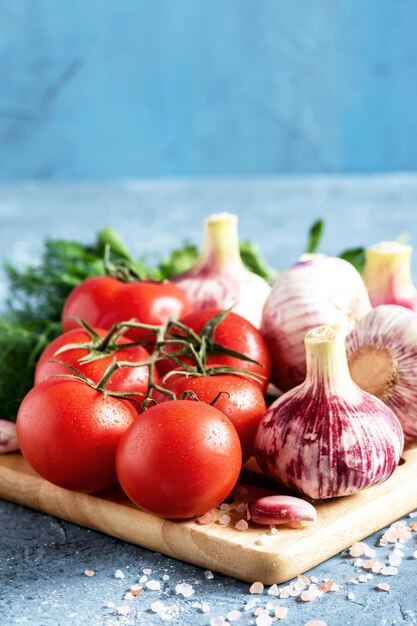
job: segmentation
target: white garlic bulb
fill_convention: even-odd
[[[187,295],[192,302],[194,311],[217,308],[225,310],[233,307],[233,311],[248,320],[256,327],[260,327],[262,312],[265,301],[271,290],[270,286],[264,279],[245,268],[240,257],[236,215],[225,213],[210,215],[205,221],[203,246],[198,260],[195,266],[183,274],[173,279],[177,284]]]
[[[363,389],[381,399],[395,412],[403,427],[407,445],[417,445],[417,314],[401,306],[393,305],[382,305],[377,307],[364,317],[345,339],[350,372],[353,380]]]
[[[264,308],[261,330],[269,346],[273,365],[271,379],[276,386],[283,390],[287,390],[302,382],[306,372],[304,337],[308,330],[322,324],[338,324],[347,334],[359,319],[372,309],[367,292],[361,276],[351,264],[342,259],[323,255],[305,255],[300,261],[282,273],[275,282]]]
[[[315,499],[320,499],[348,495],[386,480],[398,465],[404,441],[401,425],[392,411],[382,401],[360,389],[350,378],[345,351],[343,331],[338,327],[324,326],[308,331],[305,341],[307,356],[307,376],[302,384],[286,393],[272,404],[260,423],[255,442],[256,458],[262,470],[287,486]]]

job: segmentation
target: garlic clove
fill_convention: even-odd
[[[367,248],[364,271],[364,280],[369,293],[371,302],[374,307],[384,304],[396,304],[417,311],[417,291],[413,283],[411,275],[411,264],[412,246],[397,242],[384,241]]]
[[[346,345],[349,367],[352,378],[362,389],[376,396],[394,411],[403,427],[407,445],[417,445],[417,314],[401,306],[393,305],[379,305],[365,316],[346,338]]]
[[[286,393],[272,404],[260,423],[255,442],[256,458],[262,470],[289,487],[315,499],[321,499],[352,494],[362,489],[385,481],[392,473],[399,462],[404,442],[403,431],[393,411],[377,398],[361,390],[350,378],[345,351],[343,330],[334,326],[323,326],[310,330],[305,337],[307,360],[307,375],[304,383]]]
[[[273,364],[271,380],[277,387],[285,391],[301,383],[305,378],[306,366],[304,338],[307,331],[321,324],[338,324],[346,334],[352,329],[357,321],[371,310],[369,297],[361,276],[351,264],[344,260],[319,254],[302,255],[300,261],[283,272],[276,280],[264,308],[261,330],[269,346]]]
[[[315,508],[303,499],[284,495],[275,495],[260,498],[248,504],[248,509],[251,521],[258,524],[267,525],[277,525],[298,522],[315,522],[317,519],[317,513]]]
[[[12,422],[6,420],[0,419],[0,453],[14,452],[19,450],[19,446],[17,438],[16,428],[16,424]]]
[[[174,279],[178,286],[186,293],[193,304],[194,311],[212,308],[228,309],[233,307],[233,311],[248,320],[259,329],[261,321],[263,306],[271,290],[267,282],[262,278],[246,269],[240,257],[237,225],[238,221],[237,216],[229,213],[212,214],[205,220],[203,245],[196,265],[190,270]]]

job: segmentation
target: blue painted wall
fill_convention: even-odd
[[[357,171],[414,170],[417,166],[417,0],[0,0],[0,179],[75,179],[170,175],[248,174],[311,171]]]

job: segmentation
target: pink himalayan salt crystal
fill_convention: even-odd
[[[151,590],[155,591],[159,591],[160,589],[160,582],[155,580],[151,580],[148,582],[146,582],[146,587]]]
[[[283,619],[287,617],[288,613],[288,608],[286,607],[284,607],[277,605],[274,610],[275,616],[278,619]]]
[[[229,622],[235,621],[239,619],[240,619],[241,615],[242,615],[240,611],[238,610],[231,610],[227,615],[227,620],[228,618]]]
[[[248,524],[246,520],[241,519],[236,523],[235,528],[240,531],[244,531],[248,529]]]
[[[304,602],[308,602],[314,599],[315,597],[314,593],[312,590],[308,589],[308,590],[303,591],[300,596],[301,600]]]
[[[196,521],[201,525],[207,525],[213,523],[215,519],[213,515],[209,512],[207,513],[206,513],[202,516],[198,518],[197,519]]]
[[[203,602],[201,605],[201,611],[204,613],[210,612],[210,606],[207,602]]]
[[[304,625],[307,626],[327,626],[326,622],[322,620],[318,620],[312,619],[314,620],[310,620]]]
[[[358,577],[358,581],[361,583],[366,583],[368,579],[366,575],[361,575]]]
[[[362,556],[367,548],[368,547],[366,543],[362,542],[355,542],[351,547],[349,551],[350,556],[354,557],[358,557]]]
[[[166,612],[167,609],[164,604],[160,601],[156,601],[150,605],[152,606],[150,607],[152,611],[160,615]]]
[[[417,549],[413,554],[413,558],[417,559]]]
[[[402,560],[400,555],[393,552],[393,553],[389,555],[389,564],[392,566],[398,566],[401,564],[401,560]]]
[[[280,592],[280,591],[277,585],[275,584],[271,586],[268,591],[268,594],[274,596],[278,596]]]
[[[125,593],[123,597],[124,600],[133,600],[134,598],[134,596],[132,592],[130,591],[126,593]]]
[[[372,570],[372,569],[374,565],[374,561],[372,560],[367,560],[363,562],[362,566],[364,569],[368,569]]]
[[[117,614],[120,615],[125,616],[129,614],[130,612],[130,608],[127,606],[121,606],[117,608]]]
[[[222,503],[219,507],[220,510],[223,511],[228,512],[230,509],[231,508],[229,504],[227,503]]]
[[[384,565],[384,564],[382,561],[376,560],[373,565],[372,570],[373,573],[378,573],[383,569]]]
[[[251,586],[249,590],[250,593],[253,594],[262,594],[264,590],[264,587],[263,583],[259,582],[254,582]]]
[[[115,578],[120,579],[124,579],[125,577],[124,573],[119,569],[115,572],[114,576]]]
[[[226,622],[223,616],[215,616],[217,617],[213,617],[210,621],[210,626],[222,626],[226,624]]]
[[[385,567],[381,570],[381,574],[386,575],[397,575],[398,573],[398,568],[394,566],[383,566]]]
[[[242,513],[247,511],[247,507],[246,503],[239,503],[235,508],[236,512]]]
[[[180,583],[176,585],[175,590],[176,594],[178,594],[182,595],[187,598],[194,594],[196,592],[195,591],[191,585],[187,583]]]
[[[95,575],[95,572],[92,570],[86,570],[85,569],[84,574],[87,577],[91,577]]]
[[[347,598],[350,600],[354,600],[355,598],[355,594],[353,592],[349,592],[347,595]]]
[[[376,585],[376,589],[386,592],[388,592],[390,589],[390,585],[387,583],[378,583],[380,584]]]
[[[230,516],[229,516],[225,514],[225,515],[220,516],[219,520],[218,518],[218,523],[222,525],[228,525],[231,521],[231,520]]]
[[[150,568],[145,568],[141,571],[143,571],[143,574],[148,575],[150,575],[152,573],[152,569]]]

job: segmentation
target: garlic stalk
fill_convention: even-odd
[[[392,474],[400,459],[404,441],[401,425],[391,409],[378,399],[360,389],[350,378],[344,343],[344,333],[340,328],[332,326],[322,326],[309,331],[305,338],[307,358],[307,376],[302,384],[286,393],[271,405],[260,423],[255,441],[256,457],[261,469],[287,486],[315,499],[320,499],[348,495],[384,481]]]
[[[306,370],[304,336],[308,330],[322,324],[337,324],[347,333],[354,327],[355,323],[371,309],[369,298],[361,276],[351,264],[341,259],[317,254],[303,255],[300,261],[282,273],[274,283],[271,293],[266,302],[264,309],[261,331],[267,341],[272,356],[272,382],[282,390],[287,390],[304,381]]]
[[[246,269],[240,257],[237,224],[237,216],[226,213],[212,214],[205,220],[203,244],[197,264],[191,269],[173,280],[186,293],[193,304],[194,311],[212,308],[228,309],[232,307],[234,312],[245,318],[259,329],[263,306],[271,288],[264,279]]]
[[[382,242],[367,248],[364,272],[364,280],[369,292],[372,305],[377,306],[383,304],[396,304],[417,311],[417,291],[413,283],[411,275],[411,264],[412,246],[396,242]]]
[[[403,427],[407,445],[417,445],[417,314],[401,306],[391,305],[382,305],[377,307],[364,317],[346,339],[346,346],[350,372],[353,379],[361,388],[381,399],[395,412]]]

